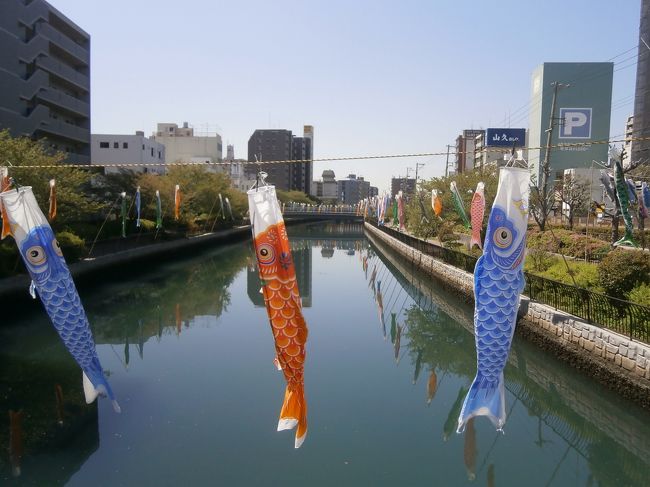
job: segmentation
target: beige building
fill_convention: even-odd
[[[153,134],[152,139],[165,145],[165,161],[167,164],[175,162],[198,162],[213,163],[222,161],[222,138],[217,132],[212,135],[194,135],[194,128],[190,127],[186,121],[181,128],[176,123],[157,123],[157,131]],[[216,171],[221,171],[220,166],[209,166]]]
[[[318,181],[312,181],[311,186],[311,194],[323,200],[334,200],[338,199],[338,187],[334,171],[332,170],[324,170],[322,174],[322,180]]]

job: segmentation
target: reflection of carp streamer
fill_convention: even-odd
[[[287,234],[273,186],[266,186],[248,191],[250,213],[256,254],[264,298],[275,342],[276,356],[276,363],[283,372],[287,386],[278,424],[278,431],[297,427],[294,447],[299,448],[304,441],[307,431],[307,407],[304,394],[304,372],[305,348],[308,332],[302,313],[302,306]]]
[[[467,421],[475,416],[487,416],[500,431],[506,421],[503,370],[507,360],[515,327],[521,292],[524,286],[523,267],[528,216],[529,170],[505,167],[500,170],[499,185],[488,223],[483,254],[477,261],[474,274],[475,311],[474,322],[478,371],[465,400],[458,422],[458,431],[462,432]]]
[[[95,345],[85,312],[60,248],[51,228],[37,204],[30,187],[23,187],[18,190],[11,190],[0,194],[10,222],[12,233],[17,244],[22,258],[32,279],[32,285],[30,289],[38,294],[53,324],[67,348],[83,371],[83,386],[87,403],[93,402],[98,395],[108,395],[116,412],[120,410],[109,384],[105,377],[95,349]]]

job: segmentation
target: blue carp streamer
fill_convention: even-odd
[[[484,252],[477,262],[474,275],[475,309],[474,317],[475,339],[477,354],[477,373],[464,402],[458,421],[458,432],[462,432],[470,418],[477,416],[487,416],[498,430],[502,429],[506,419],[503,370],[507,361],[515,327],[521,292],[524,288],[523,265],[525,250],[528,209],[528,186],[530,178],[528,170],[508,167],[501,169],[499,185],[488,223]]]
[[[38,294],[54,326],[65,345],[83,371],[83,384],[87,403],[93,402],[98,395],[108,395],[116,412],[120,411],[112,390],[105,376],[96,351],[95,345],[87,318],[71,275],[54,234],[37,204],[30,187],[23,187],[18,190],[5,191],[0,196],[7,211],[13,234],[23,261],[32,279],[31,289]]]

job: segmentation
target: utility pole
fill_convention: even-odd
[[[449,177],[448,176],[449,161],[450,151],[451,145],[447,144],[446,164],[445,173],[445,177]]]
[[[417,186],[418,176],[418,172],[420,167],[424,167],[426,165],[423,163],[417,163],[416,161],[416,166],[415,171],[416,175],[415,178],[416,182],[415,180],[416,187]]]
[[[535,218],[542,231],[544,231],[546,220],[554,202],[555,201],[551,201],[550,195],[552,195],[554,200],[555,191],[549,191],[548,184],[551,173],[550,162],[552,135],[556,122],[555,112],[556,108],[558,91],[562,88],[569,87],[569,84],[563,84],[556,81],[551,83],[554,88],[548,129],[546,130],[547,138],[544,159],[536,190],[537,196],[537,214],[534,213]]]

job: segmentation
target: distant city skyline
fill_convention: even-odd
[[[91,35],[91,129],[93,133],[153,133],[158,122],[188,122],[199,131],[202,127],[219,132],[225,144],[234,144],[236,158],[246,158],[248,139],[255,129],[280,128],[298,132],[304,124],[312,124],[317,134],[314,158],[445,151],[463,129],[498,127],[527,127],[533,68],[544,62],[579,61],[611,61],[615,63],[610,136],[624,134],[626,118],[633,113],[640,2],[576,1],[549,0],[542,5],[511,0],[486,3],[436,2],[328,2],[306,3],[253,1],[230,3],[113,0],[108,8],[98,9],[96,3],[79,0],[50,0],[51,4]],[[389,189],[391,177],[403,176],[418,162],[425,163],[418,173],[425,178],[444,174],[445,156],[314,163],[315,179],[328,167],[340,174],[356,173],[384,191]]]

